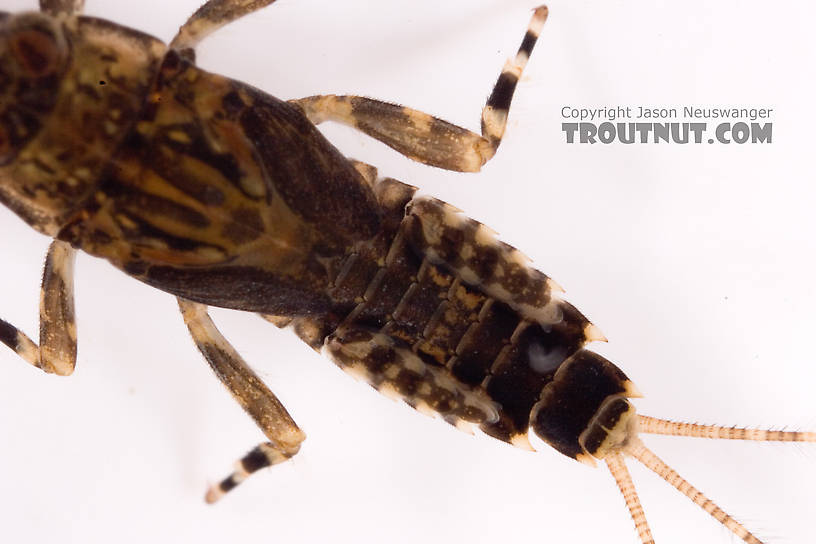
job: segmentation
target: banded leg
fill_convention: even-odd
[[[287,460],[298,452],[305,436],[278,399],[251,369],[215,326],[208,314],[206,306],[179,298],[178,302],[185,322],[197,346],[217,376],[244,410],[251,416],[269,440],[260,444],[239,460],[233,473],[209,489],[206,495],[207,502],[212,503],[235,487],[255,471]]]
[[[180,27],[178,32],[171,42],[170,47],[177,50],[192,50],[205,38],[222,27],[242,17],[267,6],[276,0],[209,0],[204,4]]]
[[[522,43],[515,57],[507,61],[482,111],[480,135],[425,113],[398,105],[357,96],[341,96],[331,95],[313,96],[290,101],[300,107],[311,121],[316,124],[329,120],[353,127],[384,143],[407,157],[422,163],[453,171],[476,172],[494,156],[505,131],[509,110],[516,86],[536,42],[548,13],[546,6],[541,6],[535,10]]]
[[[84,7],[85,0],[40,0],[39,5],[42,12],[53,16],[64,15],[72,15],[81,13]]]
[[[48,249],[42,280],[40,304],[40,342],[39,346],[21,331],[0,318],[0,341],[12,349],[26,361],[46,372],[64,376],[72,374],[75,368],[77,347],[73,285],[75,250],[67,243],[55,240]]]

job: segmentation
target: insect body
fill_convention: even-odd
[[[529,266],[518,250],[497,241],[489,230],[436,199],[414,197],[415,188],[378,175],[371,166],[346,160],[313,126],[328,119],[350,124],[420,162],[456,170],[476,171],[493,155],[502,137],[513,90],[544,21],[546,9],[537,9],[517,58],[505,67],[483,113],[481,136],[415,111],[359,97],[321,96],[283,103],[251,87],[201,70],[193,61],[193,49],[208,32],[266,3],[209,2],[191,18],[168,47],[151,37],[97,20],[75,17],[67,6],[43,3],[48,15],[28,14],[4,17],[6,89],[1,193],[4,203],[40,232],[56,238],[45,270],[40,347],[4,321],[1,339],[34,365],[57,374],[70,374],[75,360],[71,266],[73,247],[104,258],[141,281],[178,296],[186,324],[214,371],[269,438],[242,459],[236,472],[208,491],[213,502],[259,468],[285,461],[297,453],[304,436],[277,398],[253,373],[210,321],[205,304],[256,312],[279,325],[289,326],[313,348],[324,350],[341,367],[420,410],[434,412],[458,427],[473,425],[501,440],[526,448],[528,428],[565,455],[582,461],[605,460],[623,491],[644,543],[651,538],[621,458],[631,454],[686,492],[690,488],[641,445],[636,430],[745,437],[745,432],[683,426],[637,416],[629,399],[639,393],[619,369],[583,345],[604,338],[584,316],[560,298],[556,284]],[[758,540],[692,489],[692,498],[749,543]],[[813,440],[812,433],[757,433],[758,439]]]

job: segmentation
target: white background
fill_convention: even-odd
[[[806,4],[745,2],[551,2],[551,15],[513,104],[510,125],[498,156],[478,175],[452,174],[411,163],[380,144],[345,129],[325,128],[342,150],[453,204],[497,230],[567,289],[567,297],[603,330],[611,342],[596,349],[622,367],[647,396],[636,404],[643,414],[696,421],[816,429],[814,333],[816,326],[813,145],[814,48],[810,34],[816,11]],[[213,508],[202,501],[206,485],[226,475],[233,461],[263,438],[218,383],[191,343],[171,297],[141,285],[99,260],[79,256],[76,288],[80,342],[79,365],[70,379],[43,375],[6,350],[0,352],[0,520],[7,542],[413,542],[637,542],[628,513],[608,473],[580,465],[547,449],[532,455],[481,436],[469,436],[379,396],[303,346],[294,336],[241,312],[213,312],[223,331],[284,401],[309,438],[294,462],[260,473]],[[529,0],[363,1],[282,0],[277,4],[217,33],[200,50],[200,64],[288,98],[324,93],[355,93],[400,102],[477,130],[480,109],[504,61],[518,47],[533,4]],[[656,453],[770,543],[812,542],[810,516],[816,509],[816,445],[768,445],[645,437]],[[560,130],[562,106],[594,107],[617,104],[666,106],[687,104],[774,107],[774,142],[769,145],[567,145]],[[4,209],[0,213],[0,315],[35,335],[40,267],[48,242]],[[735,542],[729,533],[659,479],[635,465],[631,469],[658,543]],[[168,41],[199,0],[88,1],[87,12],[144,30]],[[30,9],[34,2],[3,0],[4,10]]]

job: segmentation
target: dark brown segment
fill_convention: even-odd
[[[506,441],[519,434],[525,434],[528,428],[530,414],[534,404],[538,401],[542,390],[552,379],[554,374],[564,361],[583,345],[583,335],[582,331],[562,330],[557,327],[544,327],[536,323],[530,323],[522,330],[514,335],[514,341],[491,368],[491,375],[486,381],[485,387],[489,395],[502,406],[502,419],[494,424],[483,425],[482,428],[487,434]]]
[[[16,352],[18,343],[17,341],[18,329],[4,320],[0,319],[0,342],[2,342]]]
[[[502,72],[499,77],[486,103],[487,106],[500,110],[509,110],[515,89],[518,82],[518,77],[514,74],[510,72]]]
[[[270,466],[271,462],[269,458],[260,447],[256,447],[243,457],[240,462],[243,469],[248,473],[252,473],[263,468]]]
[[[390,315],[396,308],[404,293],[412,282],[410,270],[400,269],[381,269],[375,278],[366,294],[366,303],[360,313],[356,318],[356,322],[365,323],[376,329],[383,327],[390,319]]]
[[[395,339],[399,340],[404,343],[406,347],[410,347],[416,339],[415,329],[412,327],[405,324],[393,321],[388,321],[379,331],[390,336]],[[438,361],[434,360],[433,362],[440,364]],[[425,354],[420,353],[420,356],[424,356]]]
[[[385,268],[380,269],[371,283],[365,294],[366,302],[361,311],[356,317],[357,322],[364,323],[373,328],[378,329],[384,326],[391,318],[403,297],[415,280],[420,267],[421,261],[405,242],[402,236],[398,233],[389,250]]]
[[[411,284],[392,315],[392,319],[381,331],[403,339],[409,345],[417,344],[414,348],[420,356],[431,364],[444,365],[448,357],[448,352],[444,350],[422,349],[422,342],[424,332],[431,320],[439,310],[440,305],[446,302],[449,285],[451,278],[442,276],[433,265],[429,265],[426,260],[420,268],[418,282]]]
[[[380,268],[376,260],[365,255],[354,253],[347,258],[337,278],[334,283],[334,287],[330,290],[330,294],[335,300],[342,301],[352,301],[362,298]]]
[[[418,349],[431,354],[440,353],[445,354],[445,358],[452,356],[456,347],[472,322],[470,314],[461,312],[449,300],[441,303],[432,317],[423,333],[423,339],[418,345]]]
[[[377,237],[367,244],[359,246],[340,263],[332,286],[329,291],[330,296],[340,305],[350,305],[355,306],[360,302],[384,264],[384,260],[392,245],[404,216],[405,206],[417,189],[390,178],[376,180],[374,191],[382,210],[382,228]]]
[[[518,51],[525,53],[529,57],[533,51],[536,41],[537,43],[538,36],[532,32],[527,31],[524,37],[521,45]]]
[[[398,392],[400,394],[405,397],[412,397],[417,394],[419,386],[422,382],[422,377],[412,370],[406,369],[402,369],[394,380],[394,386]],[[442,413],[449,411],[452,404],[449,399],[445,401],[444,410],[436,410]]]
[[[518,314],[502,303],[494,302],[489,307],[482,310],[478,321],[470,326],[456,349],[456,357],[451,366],[451,372],[455,378],[470,385],[478,385],[483,381],[505,344],[509,343],[510,338],[520,321]]]
[[[383,382],[385,370],[393,364],[397,364],[395,351],[391,347],[380,345],[372,345],[370,350],[368,356],[358,362],[365,365],[372,378],[371,384],[376,386]]]
[[[599,355],[587,350],[580,350],[559,369],[553,381],[544,388],[540,400],[533,409],[531,417],[531,425],[536,434],[560,452],[574,458],[584,451],[578,440],[581,433],[587,428],[590,421],[607,397],[625,392],[626,375],[614,365]]]
[[[472,250],[472,255],[467,259],[461,259],[461,266],[466,266],[476,274],[485,284],[493,282],[496,272],[501,261],[500,248],[496,246],[488,245],[475,245]],[[472,235],[475,233],[466,231],[466,235]]]
[[[230,475],[230,476],[221,481],[218,485],[219,488],[222,493],[226,493],[230,491],[236,487],[239,483],[234,475]]]
[[[425,282],[413,284],[406,293],[393,315],[394,320],[409,327],[414,330],[416,335],[420,334],[436,311],[439,305],[446,298],[447,290],[436,285]]]
[[[561,300],[559,303],[559,308],[562,314],[562,319],[559,323],[549,326],[543,327],[547,332],[545,346],[546,350],[562,349],[569,353],[571,353],[586,342],[586,329],[590,324],[589,320],[576,308],[568,302]]]
[[[440,316],[436,325],[425,334],[428,340],[453,352],[459,344],[462,337],[473,322],[477,320],[484,304],[488,300],[487,296],[477,290],[468,287],[457,280],[452,284],[448,294],[449,304]]]

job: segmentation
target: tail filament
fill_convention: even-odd
[[[693,486],[646,447],[639,439],[635,439],[627,445],[624,451],[636,459],[653,472],[677,489],[748,544],[763,544],[760,540],[708,498]]]
[[[623,455],[619,453],[614,453],[609,455],[604,459],[624,498],[634,523],[642,544],[655,544],[642,507],[630,474],[626,466]]]
[[[816,432],[781,431],[717,426],[678,422],[639,415],[639,431],[644,433],[665,435],[737,440],[764,441],[804,442],[816,442]]]

